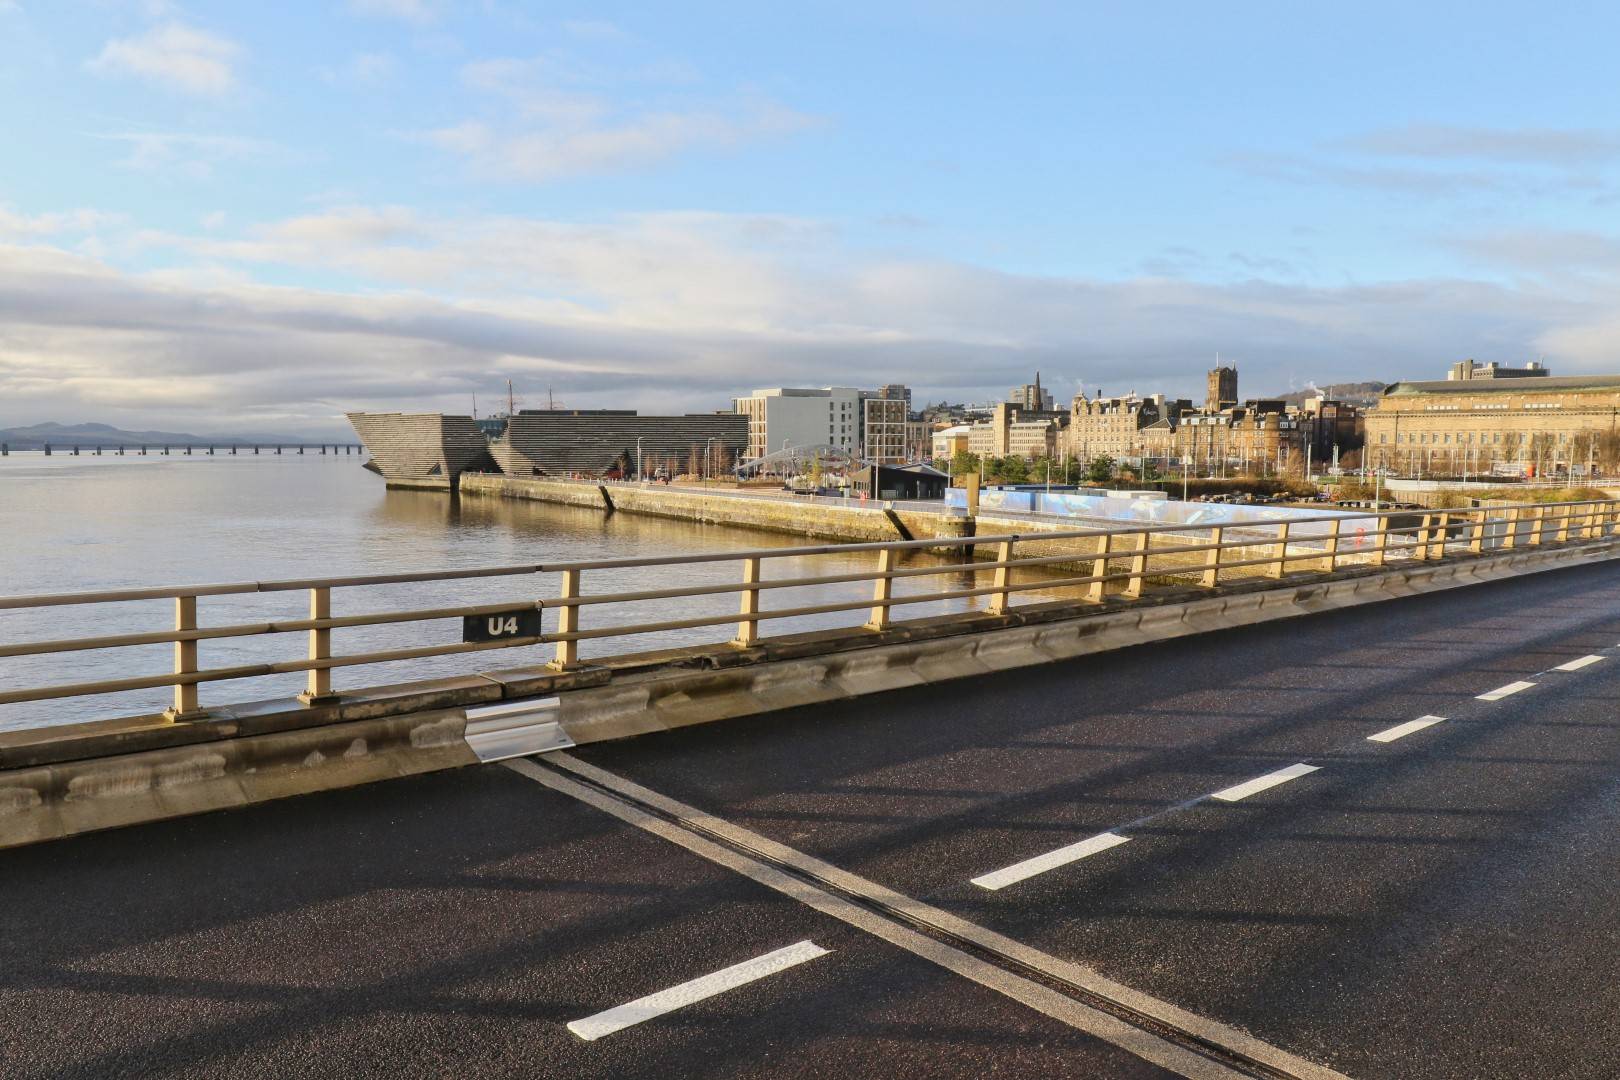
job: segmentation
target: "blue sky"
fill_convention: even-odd
[[[265,5],[103,0],[0,0],[0,425],[47,419],[332,430],[344,408],[460,409],[512,378],[527,396],[672,410],[713,408],[759,384],[906,381],[924,398],[987,399],[1039,367],[1063,397],[1078,389],[1196,394],[1214,354],[1239,365],[1246,395],[1341,380],[1434,377],[1461,356],[1517,362],[1543,354],[1556,372],[1620,370],[1620,132],[1612,58],[1620,17],[1601,5],[998,4],[524,4],[485,0],[361,0]]]

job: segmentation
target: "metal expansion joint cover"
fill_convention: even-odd
[[[481,761],[490,762],[531,755],[574,746],[574,742],[564,733],[558,720],[560,703],[557,697],[507,703],[466,710],[465,742]]]

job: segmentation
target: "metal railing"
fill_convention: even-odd
[[[1424,560],[1613,536],[1620,521],[1620,499],[1465,510],[1383,511],[1196,527],[1179,524],[814,546],[361,576],[160,587],[0,598],[0,612],[164,600],[173,602],[173,629],[0,644],[0,659],[173,644],[173,669],[160,673],[23,688],[0,686],[0,705],[171,687],[171,720],[206,718],[199,694],[201,684],[303,672],[307,679],[302,699],[313,705],[334,700],[333,671],[342,668],[538,645],[554,645],[554,670],[580,666],[579,642],[731,625],[734,646],[757,646],[765,622],[861,611],[865,630],[882,631],[893,625],[895,609],[909,605],[983,598],[989,614],[1006,614],[1022,594],[1075,592],[1068,599],[1100,604],[1112,594],[1130,601],[1155,582],[1212,589],[1238,578],[1279,579],[1294,571],[1329,573],[1348,565],[1382,566],[1389,558]],[[332,615],[332,591],[359,587],[553,574],[559,578],[555,596],[535,600]],[[333,629],[556,611],[555,629],[520,636],[333,654]],[[670,569],[715,563],[737,564],[731,581],[632,591],[585,593],[584,574],[636,568]],[[307,618],[210,626],[199,622],[199,600],[240,594],[306,593]],[[281,661],[205,668],[199,665],[199,642],[295,633],[306,634],[305,656]],[[587,608],[737,595],[734,612],[591,626]],[[773,579],[761,572],[770,561],[871,552],[877,563],[868,570]],[[861,599],[767,608],[761,600],[777,590],[853,583],[871,586]],[[897,594],[897,580],[967,574],[969,586]],[[908,555],[944,553],[939,561],[907,566]],[[992,559],[975,559],[974,548],[993,548]]]

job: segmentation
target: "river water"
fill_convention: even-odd
[[[454,498],[440,493],[391,491],[354,456],[80,457],[16,454],[0,459],[0,596],[397,572],[799,546],[813,542],[784,535],[517,501]],[[557,594],[558,574],[335,590],[333,614],[531,600]],[[141,601],[0,612],[0,644],[170,629],[173,601]],[[172,645],[158,645],[0,659],[0,689],[7,690],[165,673],[172,664]],[[522,648],[334,670],[336,689],[544,663],[553,648]],[[150,690],[0,706],[0,729],[59,724],[160,710],[170,702],[171,690]],[[587,572],[585,591],[602,593],[737,580],[737,563]],[[730,595],[582,608],[583,628],[735,612],[738,598]],[[306,592],[201,597],[198,622],[207,626],[305,617]],[[334,630],[334,654],[460,641],[459,620]],[[292,633],[200,643],[202,668],[301,658],[306,634]],[[734,628],[720,626],[580,643],[585,657],[729,639]],[[203,706],[291,695],[303,688],[302,674],[202,684]],[[876,555],[869,553],[766,560],[766,577],[825,575],[871,569]],[[867,598],[871,586],[854,583],[778,590],[765,594],[764,607],[781,608]],[[765,623],[765,635],[860,623],[861,612],[844,612]],[[896,580],[897,594],[964,588],[972,579],[959,575]],[[896,610],[897,619],[966,609],[981,600],[915,604]]]

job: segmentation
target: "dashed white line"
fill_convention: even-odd
[[[568,1024],[568,1029],[582,1040],[591,1041],[747,984],[827,954],[829,950],[805,940],[672,987]]]
[[[1298,763],[1214,793],[1209,797],[1227,802],[1235,802],[1257,793],[1279,785],[1319,769],[1319,767],[1303,763]]]
[[[1590,654],[1557,666],[1551,670],[1570,672],[1576,671],[1605,659],[1602,655]]]
[[[1515,681],[1484,694],[1478,695],[1476,700],[1489,701],[1497,701],[1511,695],[1536,686],[1535,682],[1523,681]]]
[[[989,890],[998,890],[1037,875],[1127,842],[1131,838],[1111,832],[1105,832],[1086,839],[1026,860],[1000,870],[971,879],[971,883]]]
[[[1445,720],[1447,718],[1433,715],[1426,715],[1369,736],[1366,740],[1383,743],[1389,743]]]

